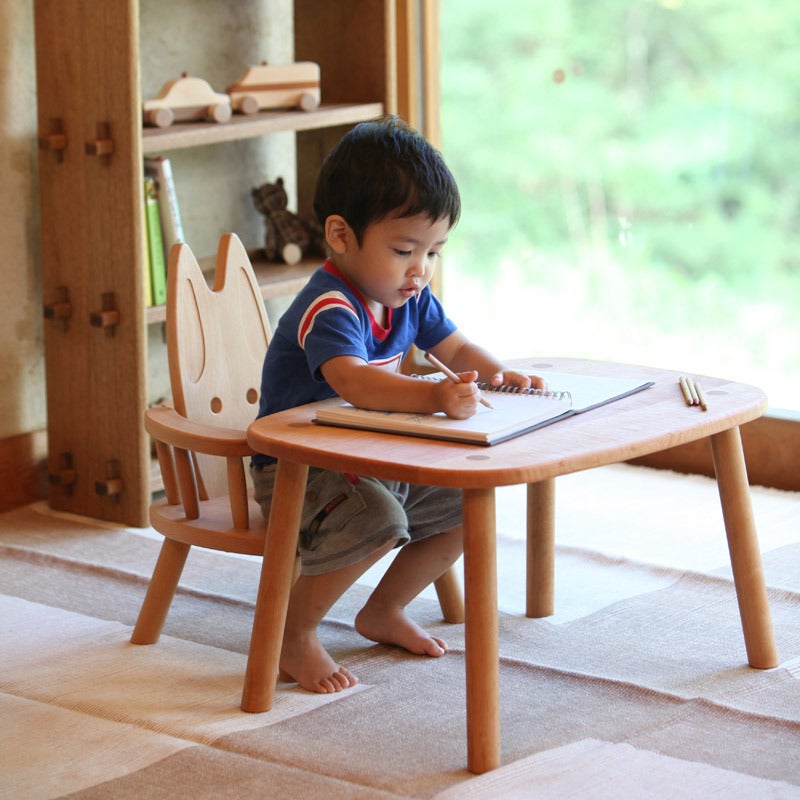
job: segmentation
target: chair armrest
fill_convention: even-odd
[[[191,421],[181,415],[172,408],[164,406],[156,406],[145,410],[145,430],[157,440],[176,447],[209,455],[228,457],[245,457],[256,453],[247,443],[246,431],[208,425]]]

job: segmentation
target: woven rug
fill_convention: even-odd
[[[760,671],[747,666],[715,484],[707,479],[618,465],[562,478],[557,483],[556,615],[544,620],[524,618],[524,489],[503,489],[498,498],[502,768],[476,777],[466,771],[463,627],[443,624],[430,591],[413,603],[410,613],[451,645],[443,659],[425,659],[367,641],[356,635],[351,622],[382,567],[373,570],[336,605],[320,633],[329,651],[361,679],[357,688],[332,696],[318,696],[281,683],[273,711],[253,716],[238,710],[260,563],[256,560],[193,549],[161,640],[154,646],[136,647],[128,641],[161,542],[157,534],[54,513],[41,503],[0,515],[0,775],[0,798],[401,798],[800,798],[800,496],[756,487],[752,492],[780,659],[778,668]]]

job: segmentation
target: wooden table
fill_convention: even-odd
[[[703,438],[710,440],[749,664],[759,669],[777,666],[777,656],[738,426],[762,415],[766,406],[765,394],[755,387],[710,377],[699,377],[710,404],[707,412],[686,405],[675,372],[653,368],[564,358],[515,360],[512,365],[536,374],[537,369],[653,379],[655,385],[650,389],[490,448],[314,425],[312,407],[299,407],[258,420],[249,427],[248,440],[253,449],[278,457],[278,469],[241,708],[261,712],[272,705],[308,465],[423,484],[462,488],[463,496],[466,690],[468,769],[478,774],[500,766],[498,622],[496,564],[495,487],[527,483],[527,616],[538,617],[553,614],[554,554],[554,480],[557,476],[623,461]]]

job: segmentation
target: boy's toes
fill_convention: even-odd
[[[340,667],[333,674],[322,679],[317,684],[317,691],[321,693],[335,693],[354,686],[357,682],[357,678],[344,668]]]
[[[425,643],[424,652],[425,654],[433,657],[437,657],[442,655],[447,651],[447,647],[443,640],[442,640],[437,637],[432,637]]]
[[[358,679],[344,667],[340,667],[333,676],[333,680],[337,682],[340,688],[339,690],[349,688],[356,685]]]

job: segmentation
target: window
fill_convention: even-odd
[[[450,311],[466,332],[501,356],[574,355],[650,364],[753,383],[766,390],[772,407],[800,409],[800,333],[796,320],[800,304],[800,7],[792,0],[769,3],[697,0],[575,0],[558,2],[447,0],[441,3],[443,149],[463,192],[464,214],[448,245],[444,287]]]

